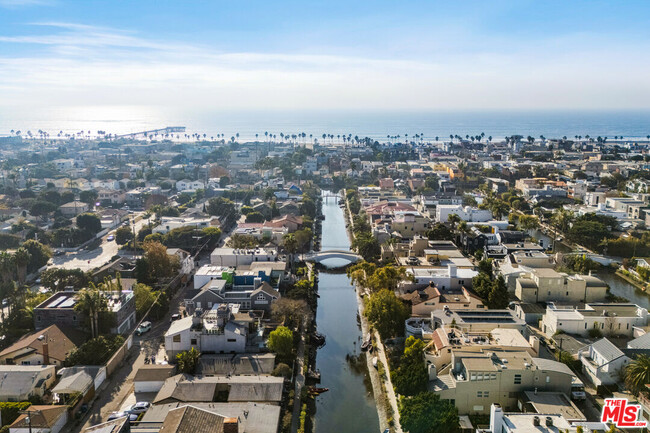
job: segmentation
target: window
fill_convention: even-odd
[[[483,375],[482,373],[478,373],[477,375],[477,379],[478,381],[482,381],[483,379]]]
[[[604,323],[601,323],[601,329],[604,329]]]
[[[237,340],[233,338],[234,339],[230,339],[230,338],[226,340],[229,342],[236,342]]]
[[[569,294],[568,290],[566,293],[566,296],[570,295]]]
[[[482,391],[477,391],[477,396],[478,398],[482,398],[483,396],[483,395]]]
[[[491,373],[491,380],[496,380],[497,376],[497,374],[495,373]]]
[[[172,339],[172,341],[176,343],[180,343],[181,341],[181,336],[179,335],[174,335]]]
[[[476,380],[476,375],[475,373],[471,373],[470,376],[470,381],[476,381],[477,379]]]
[[[191,341],[191,345],[197,345],[197,339],[192,338]]]
[[[264,300],[266,299],[264,294],[260,293],[259,295],[258,293],[257,300]]]
[[[587,328],[587,324],[586,322],[584,326],[585,328],[586,330]]]
[[[483,393],[483,397],[488,398],[489,396],[489,391],[484,391]]]
[[[521,384],[521,374],[515,374],[514,377],[514,384]]]
[[[550,376],[546,376],[546,383],[550,383]]]
[[[629,328],[630,324],[628,322],[626,325],[626,329],[629,330]]]

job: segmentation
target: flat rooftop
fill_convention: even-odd
[[[525,391],[525,402],[531,405],[535,412],[543,414],[557,414],[569,421],[586,421],[586,417],[568,397],[564,393],[554,392],[543,392]]]

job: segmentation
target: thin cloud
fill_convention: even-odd
[[[0,0],[0,7],[10,8],[14,8],[36,6],[50,6],[54,4],[54,0]]]
[[[34,23],[54,30],[44,35],[0,36],[0,44],[19,44],[46,47],[46,54],[29,55],[29,50],[21,48],[20,55],[0,56],[1,101],[12,104],[37,105],[122,104],[126,101],[176,107],[180,110],[215,106],[241,109],[276,108],[480,109],[486,108],[646,108],[650,99],[650,84],[643,74],[650,62],[640,58],[634,69],[625,71],[624,81],[619,64],[641,48],[586,50],[559,54],[552,49],[545,49],[448,54],[415,60],[332,54],[323,49],[321,54],[238,52],[224,52],[218,48],[146,38],[132,31],[64,22]],[[564,46],[571,46],[571,40],[564,40]]]

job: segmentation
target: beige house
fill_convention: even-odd
[[[445,307],[453,310],[458,309],[475,309],[484,308],[482,299],[475,294],[464,287],[457,289],[447,289],[443,290],[431,285],[421,290],[416,290],[411,293],[402,295],[401,298],[410,302],[413,316],[428,317],[433,310],[443,310]]]
[[[588,275],[569,275],[546,268],[537,268],[519,276],[516,280],[515,295],[523,302],[529,302],[533,303],[550,301],[559,302],[592,302],[605,300],[607,293],[607,284],[595,277]]]
[[[474,352],[481,355],[486,349],[512,351],[525,351],[533,357],[538,355],[539,343],[537,337],[531,336],[530,343],[518,330],[502,328],[497,328],[488,333],[465,333],[453,328],[439,328],[432,332],[431,343],[426,347],[425,358],[429,371],[440,371],[447,365],[451,364],[452,351],[461,350],[467,353]]]
[[[574,373],[564,364],[556,361],[533,357],[527,351],[519,350],[509,351],[499,350],[489,347],[480,351],[452,350],[451,361],[440,373],[430,372],[430,389],[439,394],[441,398],[453,401],[460,414],[488,414],[492,403],[497,403],[508,410],[516,409],[518,397],[522,391],[531,390],[561,392],[570,396]]]

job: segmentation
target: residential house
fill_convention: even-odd
[[[606,338],[603,338],[578,351],[578,357],[582,365],[582,371],[591,381],[596,386],[617,384],[620,380],[622,371],[628,364],[630,360],[625,354]]]
[[[516,280],[515,295],[523,302],[533,303],[550,301],[559,302],[597,302],[606,300],[608,287],[606,283],[596,277],[588,275],[568,275],[549,268],[536,268],[527,273],[521,274]]]
[[[152,404],[159,405],[173,403],[213,402],[244,403],[253,402],[259,404],[270,404],[279,405],[282,400],[284,384],[284,378],[278,377],[257,375],[253,376],[192,376],[185,374],[179,374],[166,380],[163,386],[154,399]]]
[[[193,227],[197,229],[201,229],[211,227],[219,227],[220,223],[218,217],[214,216],[208,217],[161,217],[159,225],[153,228],[152,233],[158,233],[165,234],[174,229],[184,227]]]
[[[487,347],[480,353],[463,351],[462,349],[452,351],[450,364],[440,372],[430,371],[431,387],[442,399],[453,400],[460,414],[488,414],[492,403],[497,403],[506,408],[516,409],[520,392],[536,389],[540,392],[559,392],[569,395],[575,375],[566,365],[560,362],[531,356],[526,350],[503,351]]]
[[[83,332],[77,329],[62,327],[54,324],[44,329],[35,332],[23,337],[15,343],[0,352],[0,364],[13,365],[50,365],[62,366],[69,353],[86,341],[87,335]]]
[[[451,309],[473,309],[484,308],[482,299],[472,292],[464,287],[457,289],[447,289],[443,290],[431,285],[423,289],[417,290],[400,296],[403,300],[408,301],[411,305],[411,312],[413,316],[430,317],[432,310]]]
[[[176,368],[174,365],[166,364],[146,364],[141,366],[140,366],[133,380],[135,393],[157,393],[162,387],[165,381],[176,374]]]
[[[486,222],[492,220],[493,216],[491,211],[487,209],[480,209],[475,207],[458,205],[438,205],[436,208],[435,221],[444,223],[448,221],[450,215],[457,215],[462,220],[468,222]]]
[[[64,431],[65,426],[68,421],[68,406],[62,405],[33,405],[26,409],[26,413],[20,414],[16,420],[9,426],[9,433],[58,433]]]
[[[216,247],[210,255],[211,264],[217,266],[229,266],[236,267],[242,265],[249,265],[254,262],[269,262],[276,261],[278,254],[276,249],[272,248],[238,249],[223,247]]]
[[[40,330],[55,324],[62,327],[71,327],[79,329],[88,329],[84,313],[75,309],[77,302],[76,296],[78,292],[70,291],[62,291],[54,294],[46,300],[34,308],[34,322],[36,330]],[[133,329],[136,323],[135,300],[132,291],[124,290],[120,292],[101,292],[107,298],[108,312],[113,314],[115,318],[115,327],[111,328],[111,333],[123,334]]]
[[[598,330],[605,335],[621,335],[630,337],[634,335],[635,329],[647,326],[648,322],[648,311],[644,308],[634,304],[588,303],[582,309],[570,306],[557,306],[551,302],[547,304],[546,312],[542,320],[542,331],[548,336],[553,336],[556,332],[561,331],[566,333],[587,336],[592,329]]]
[[[174,359],[177,354],[194,348],[202,353],[241,353],[245,351],[249,329],[248,325],[251,321],[250,315],[245,314],[239,315],[239,306],[234,304],[212,304],[214,305],[201,315],[197,313],[173,322],[165,334],[165,349],[169,359]]]
[[[80,201],[74,201],[72,202],[66,203],[60,206],[59,209],[64,216],[69,217],[73,217],[78,215],[82,213],[88,212],[89,208],[88,204]]]
[[[15,402],[26,401],[33,397],[43,397],[45,393],[54,383],[56,378],[54,365],[0,365],[0,401],[11,402]]]
[[[197,309],[208,309],[212,308],[216,305],[224,303],[235,304],[242,310],[257,310],[269,313],[273,302],[280,298],[280,293],[260,277],[255,277],[253,284],[249,286],[240,286],[233,288],[225,279],[214,279],[207,282],[200,289],[188,290],[185,294],[184,304],[188,312],[192,313]]]
[[[176,187],[177,191],[182,192],[188,192],[193,193],[200,189],[205,189],[205,185],[202,181],[196,180],[195,181],[187,179],[183,179],[176,182]]]

